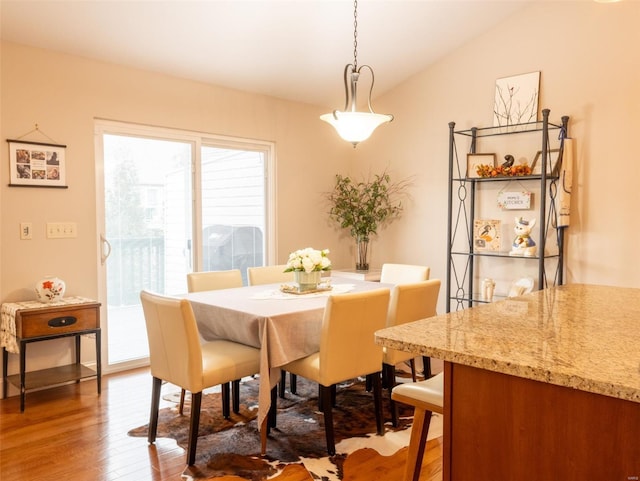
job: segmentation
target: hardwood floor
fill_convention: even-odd
[[[103,377],[102,394],[97,396],[95,381],[89,381],[27,394],[25,413],[19,413],[19,396],[13,396],[0,402],[0,479],[16,481],[86,481],[90,480],[119,481],[169,481],[180,480],[185,466],[185,452],[172,439],[158,438],[156,445],[148,446],[146,439],[127,436],[129,429],[148,423],[151,381],[147,368]],[[407,451],[402,450],[394,456],[384,457],[371,450],[364,450],[349,457],[345,467],[344,481],[401,480]],[[420,481],[441,481],[442,438],[429,441],[425,456]],[[310,474],[301,466],[289,466],[275,481],[312,481]],[[238,476],[225,476],[215,481],[240,481]]]

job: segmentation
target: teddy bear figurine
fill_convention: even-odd
[[[535,257],[537,248],[535,241],[530,235],[533,228],[536,222],[535,218],[528,221],[521,217],[516,217],[514,229],[516,236],[512,245],[512,248],[508,255],[515,256]]]

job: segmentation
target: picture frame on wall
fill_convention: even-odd
[[[549,176],[554,176],[558,175],[560,155],[560,149],[553,149],[548,152],[547,158],[546,175]],[[542,175],[542,151],[538,151],[535,156],[532,162],[531,169],[532,167],[532,175]]]
[[[466,178],[481,178],[477,171],[477,167],[481,165],[488,165],[491,167],[495,167],[496,159],[496,153],[467,153],[467,165]]]
[[[474,252],[498,252],[501,248],[501,221],[493,219],[486,220],[480,219],[476,219],[474,222],[474,243],[473,241]]]
[[[66,188],[66,161],[65,157],[66,145],[7,139],[9,150],[10,186],[53,187]]]
[[[494,110],[494,127],[503,127],[516,125],[533,122],[537,122],[538,116],[539,92],[540,78],[540,71],[537,71],[528,73],[496,79],[495,87]]]

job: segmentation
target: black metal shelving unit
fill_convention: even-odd
[[[477,293],[476,266],[480,258],[499,262],[500,258],[518,259],[518,262],[537,262],[537,288],[563,284],[564,264],[564,228],[556,227],[556,197],[558,185],[557,171],[548,173],[546,166],[550,159],[551,144],[558,146],[558,171],[561,163],[564,140],[568,134],[569,116],[563,116],[559,125],[549,122],[550,109],[544,109],[541,121],[507,126],[479,128],[475,127],[467,130],[455,130],[455,122],[449,122],[449,174],[447,252],[448,257],[446,295],[447,312],[471,307],[476,303],[484,302]],[[514,257],[505,252],[474,252],[473,236],[477,197],[488,183],[515,181],[532,185],[538,197],[538,205],[536,209],[538,232],[536,257]],[[531,175],[520,177],[471,178],[466,175],[467,163],[465,154],[463,160],[458,157],[457,141],[468,140],[469,149],[465,152],[475,153],[482,137],[534,135],[540,135],[542,168],[540,175]],[[554,253],[548,254],[550,234],[555,244]],[[557,140],[550,141],[550,132],[558,132]]]

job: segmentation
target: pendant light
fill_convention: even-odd
[[[382,124],[393,120],[393,116],[388,114],[379,114],[374,112],[371,105],[371,96],[374,84],[374,73],[372,68],[368,65],[357,66],[357,0],[354,0],[354,64],[347,64],[344,70],[345,99],[345,106],[344,111],[335,110],[331,113],[321,115],[320,119],[330,124],[334,127],[341,138],[350,142],[355,146],[360,142],[369,138],[375,129]],[[371,85],[368,95],[368,111],[358,112],[356,107],[357,95],[357,84],[362,69],[368,69],[371,74]]]

